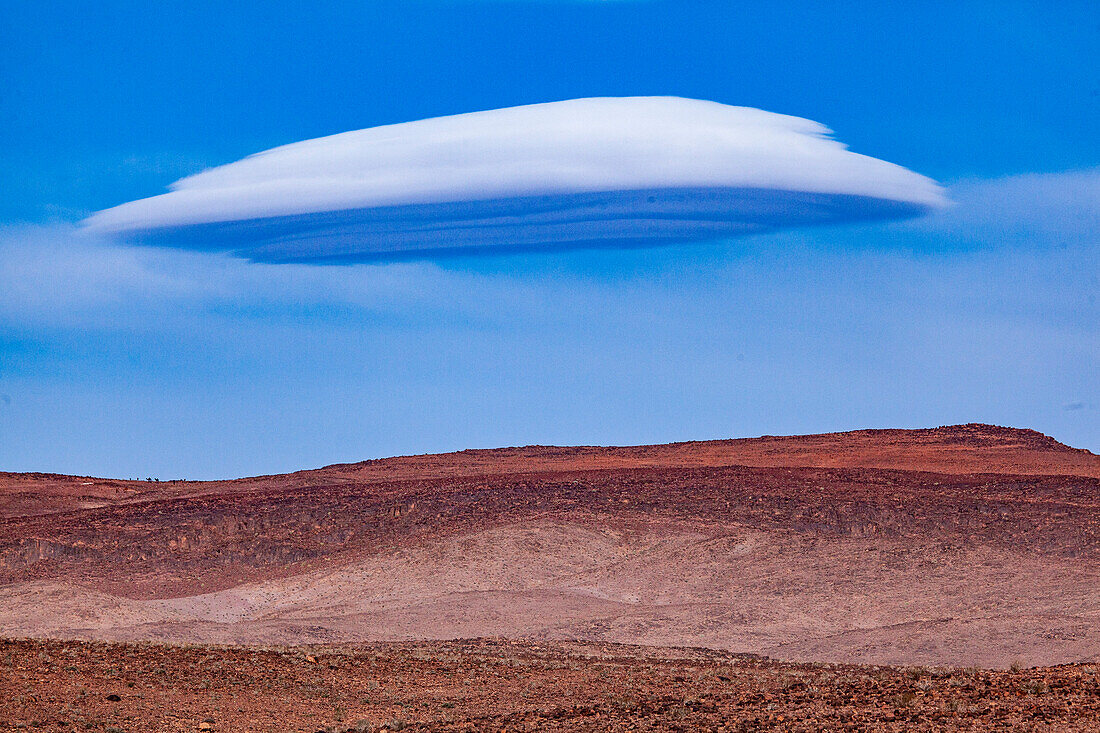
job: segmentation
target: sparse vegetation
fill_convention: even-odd
[[[487,607],[458,600],[462,593],[421,582],[443,570],[459,589],[488,580],[496,631],[508,635],[716,643],[769,650],[779,638],[791,658],[839,658],[928,664],[985,663],[997,669],[790,664],[702,649],[635,648],[612,643],[472,641],[259,647],[0,641],[3,727],[106,731],[195,730],[213,712],[219,722],[201,730],[310,731],[605,729],[753,730],[1057,729],[1065,721],[1100,730],[1096,665],[1004,669],[1006,648],[1037,665],[1068,658],[1091,643],[1094,621],[1077,610],[1079,577],[1100,558],[1095,518],[1096,479],[1087,474],[999,475],[975,451],[938,453],[890,439],[885,457],[902,462],[893,468],[867,468],[866,453],[828,451],[828,458],[859,458],[848,468],[772,466],[776,443],[750,455],[760,466],[730,462],[726,443],[602,453],[533,449],[387,462],[240,481],[221,494],[223,484],[82,486],[0,526],[0,583],[11,600],[26,588],[24,618],[55,634],[71,607],[67,630],[97,628],[122,635],[140,631],[197,643],[215,625],[182,621],[173,612],[145,625],[155,606],[132,599],[185,597],[173,609],[208,601],[188,597],[236,587],[230,605],[283,600],[287,590],[343,578],[317,595],[295,597],[292,613],[217,628],[218,637],[268,641],[371,638],[361,599],[379,591],[391,597],[410,636],[477,632],[470,619]],[[1001,609],[1034,609],[1060,583],[1075,590],[1063,597],[1067,622],[1053,620],[1043,636],[1015,621],[984,647]],[[561,612],[557,590],[576,591],[578,568],[600,588],[569,596],[586,610]],[[630,612],[612,619],[603,603],[630,585]],[[771,608],[785,608],[784,617],[809,620],[801,636],[777,622]],[[607,468],[654,456],[700,463]],[[551,605],[519,607],[514,598],[534,603],[530,577]],[[852,629],[850,620],[869,608],[876,627]],[[953,607],[925,624],[930,598]],[[107,589],[100,592],[43,591],[43,587]],[[1016,451],[1006,465],[1025,466]]]
[[[25,640],[0,642],[0,650],[12,663],[0,670],[0,689],[21,690],[8,701],[9,727],[106,731],[163,729],[168,716],[191,716],[191,729],[277,731],[299,728],[330,733],[358,733],[405,730],[532,729],[626,729],[642,721],[655,729],[705,730],[724,725],[728,730],[909,729],[917,722],[935,729],[1028,729],[1036,714],[1053,729],[1071,716],[1075,724],[1100,726],[1100,703],[1093,665],[1002,671],[785,664],[700,650],[661,650],[613,645],[526,644],[491,640],[309,649],[311,664],[292,648],[265,649],[226,647],[92,644]],[[143,696],[124,694],[119,701],[108,701],[111,681],[95,670],[114,667],[122,679],[140,679]],[[43,660],[69,659],[81,672],[39,663]],[[218,700],[217,725],[207,715]]]
[[[894,698],[894,704],[900,708],[908,707],[915,698],[916,696],[914,692],[910,691],[906,691],[901,693]]]
[[[1024,685],[1023,688],[1029,695],[1044,695],[1050,691],[1049,685],[1042,679],[1028,680]]]

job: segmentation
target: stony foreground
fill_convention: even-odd
[[[481,640],[325,647],[223,647],[0,639],[0,730],[22,729],[92,731],[191,731],[586,730],[840,731],[849,730],[1100,730],[1100,665],[1090,664],[1002,671],[967,669],[790,664],[699,649],[664,649],[619,645]]]

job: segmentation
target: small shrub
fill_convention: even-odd
[[[915,697],[915,692],[908,691],[898,695],[894,698],[894,702],[897,707],[907,707],[912,702]]]
[[[1049,692],[1049,687],[1044,680],[1031,680],[1025,684],[1024,689],[1028,694],[1035,695],[1041,695]]]

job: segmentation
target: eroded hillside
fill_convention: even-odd
[[[0,523],[0,623],[7,634],[118,639],[298,643],[493,636],[697,646],[800,660],[1006,665],[1016,660],[1049,665],[1100,656],[1100,478],[1089,475],[1097,457],[1035,433],[983,426],[961,426],[927,431],[891,431],[619,449],[506,449],[369,462],[281,476],[189,486],[183,495],[133,495],[93,507],[9,517]]]

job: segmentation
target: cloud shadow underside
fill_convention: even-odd
[[[903,219],[925,214],[927,205],[867,196],[760,188],[667,188],[532,196],[352,209],[133,230],[123,236],[133,243],[207,251],[227,251],[260,262],[348,263],[404,260],[500,252],[558,250],[582,248],[627,248],[712,240],[794,227]]]

